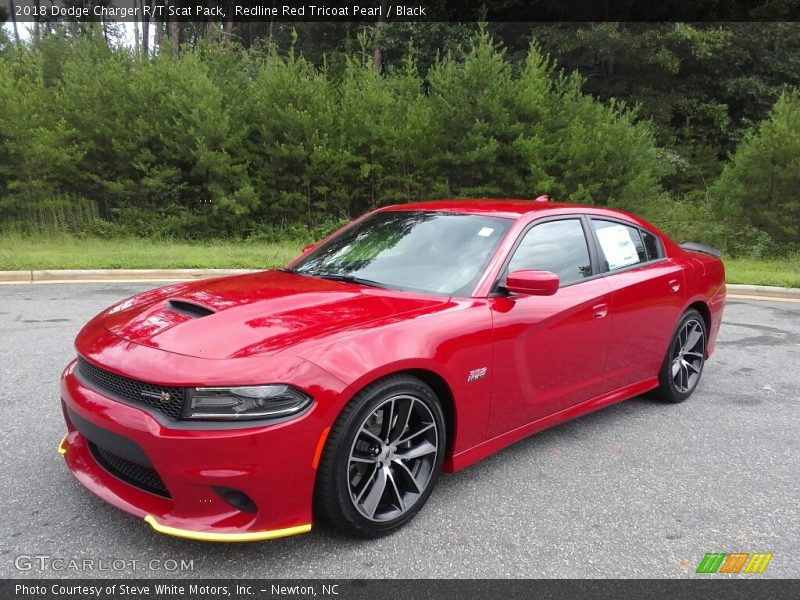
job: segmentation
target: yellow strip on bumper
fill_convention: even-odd
[[[62,455],[66,454],[67,448],[66,450],[65,444],[67,437],[68,434],[65,434],[62,439],[58,446],[57,451],[60,455]]]
[[[274,539],[309,532],[311,528],[311,523],[288,528],[257,532],[230,533],[216,532],[202,532],[171,527],[161,524],[151,515],[147,515],[144,519],[152,528],[161,533],[178,537],[202,541],[223,542],[244,542]]]

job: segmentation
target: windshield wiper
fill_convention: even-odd
[[[391,289],[389,286],[375,281],[354,276],[337,274],[313,272],[306,272],[296,271],[296,273],[329,280],[358,284],[381,289]]]

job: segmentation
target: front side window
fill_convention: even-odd
[[[524,235],[509,264],[507,272],[523,269],[551,271],[558,274],[561,287],[592,276],[591,261],[583,228],[579,219],[564,219],[537,224]]]
[[[634,227],[625,225],[618,222],[596,219],[591,220],[596,233],[599,244],[602,251],[601,261],[605,261],[604,266],[606,271],[613,271],[636,264],[646,262],[648,258],[644,243],[638,229]]]
[[[400,210],[376,213],[355,224],[316,249],[294,267],[293,271],[304,275],[369,284],[392,289],[415,291],[451,296],[465,296],[471,294],[491,257],[508,230],[512,221],[504,218],[433,211],[405,211]]]

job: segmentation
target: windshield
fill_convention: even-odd
[[[294,267],[293,271],[305,275],[337,279],[392,289],[416,291],[452,296],[466,296],[471,294],[486,265],[512,222],[504,218],[426,211],[389,211],[376,213],[357,223],[319,247]]]

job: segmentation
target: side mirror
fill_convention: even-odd
[[[513,293],[528,295],[549,296],[555,294],[559,287],[559,278],[557,274],[549,271],[529,270],[516,270],[508,274],[504,288]]]
[[[302,248],[301,254],[305,254],[310,251],[314,249],[317,245],[316,243],[312,243],[307,245]]]

